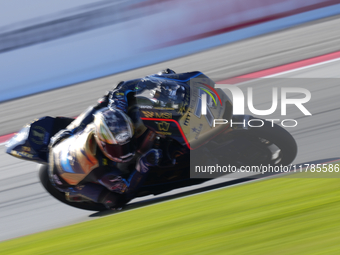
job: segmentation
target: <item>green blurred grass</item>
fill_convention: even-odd
[[[340,254],[340,178],[334,178],[293,178],[275,178],[210,192],[150,206],[75,225],[36,234],[0,243],[0,254],[63,254],[220,254]]]

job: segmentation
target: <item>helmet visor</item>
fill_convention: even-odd
[[[123,145],[114,144],[110,144],[104,143],[102,141],[102,145],[106,153],[112,160],[117,161],[117,159],[120,161],[129,160],[133,155],[134,157],[134,149],[132,143],[130,142]]]

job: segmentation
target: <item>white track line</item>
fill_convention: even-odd
[[[235,86],[239,86],[243,85],[259,80],[259,79],[276,77],[282,75],[298,71],[322,65],[327,64],[338,61],[340,60],[340,58],[336,58],[336,59],[329,60],[314,64],[309,65],[302,67],[300,67],[286,71],[277,73],[270,75],[257,78],[249,78],[249,80],[235,84]],[[222,84],[217,84],[216,83],[215,88],[223,88]],[[265,71],[264,69],[263,71]],[[245,79],[247,79],[246,77]]]
[[[262,77],[260,78],[268,78],[282,75],[306,69],[314,67],[319,66],[330,63],[335,62],[340,60],[340,58],[336,58],[336,59],[329,60],[322,62],[305,66],[290,70],[274,74]]]

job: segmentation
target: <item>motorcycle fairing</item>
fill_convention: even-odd
[[[188,148],[193,149],[207,142],[211,137],[224,130],[228,125],[222,125],[216,128],[212,126],[213,119],[225,119],[230,120],[232,113],[232,105],[230,100],[226,94],[220,89],[214,90],[215,83],[201,72],[192,72],[181,74],[164,74],[148,76],[140,81],[136,87],[136,94],[137,102],[144,125],[161,135],[170,136],[182,144],[188,146]],[[199,112],[200,110],[200,91],[216,96],[213,98],[209,97],[208,102],[209,105],[213,99],[217,106],[208,108],[208,116],[203,117]]]

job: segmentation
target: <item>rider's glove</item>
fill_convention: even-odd
[[[149,171],[149,167],[153,166],[157,166],[159,162],[162,157],[162,150],[160,149],[151,149],[140,158],[139,163],[139,172],[144,173],[148,172]],[[138,168],[137,169],[138,171]]]
[[[161,74],[176,74],[176,72],[168,68],[162,71],[161,70]]]

